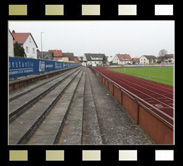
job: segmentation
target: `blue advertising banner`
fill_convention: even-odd
[[[82,64],[78,63],[64,62],[52,61],[36,59],[22,58],[9,57],[9,79],[14,78],[37,74],[51,71],[63,69],[73,67],[79,66]]]

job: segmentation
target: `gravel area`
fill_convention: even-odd
[[[93,94],[94,101],[97,113],[98,120],[103,144],[115,145],[149,145],[154,144],[154,143],[150,137],[144,132],[128,114],[123,108],[121,105],[104,86],[100,81],[92,72],[90,69],[86,69],[89,76]]]

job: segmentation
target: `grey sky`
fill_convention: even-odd
[[[46,51],[50,49],[59,49],[65,52],[73,52],[77,56],[82,56],[86,53],[104,53],[108,56],[113,56],[118,53],[122,54],[127,53],[131,55],[131,57],[139,57],[143,55],[153,55],[158,56],[159,51],[162,49],[166,49],[170,53],[174,53],[174,21],[9,21],[9,29],[18,32],[30,32],[33,36],[40,50],[41,50],[41,38],[40,32],[45,32],[42,34],[43,44],[43,50]]]

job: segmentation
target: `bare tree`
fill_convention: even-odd
[[[168,53],[168,51],[164,49],[162,49],[161,51],[160,49],[159,56],[162,57]]]

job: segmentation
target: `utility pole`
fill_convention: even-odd
[[[45,32],[41,32],[41,46],[42,58],[43,60],[43,50],[42,47],[43,49],[42,44],[42,33],[43,33]]]

